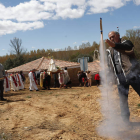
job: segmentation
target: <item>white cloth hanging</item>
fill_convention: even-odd
[[[49,65],[48,71],[54,72],[58,71],[57,70],[55,63],[53,59],[51,59]]]
[[[6,77],[4,80],[4,90],[5,92],[10,91],[10,79],[7,74]]]

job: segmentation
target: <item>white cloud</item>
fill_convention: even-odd
[[[79,18],[83,16],[86,8],[86,1],[84,0],[77,1],[73,0],[39,0],[43,2],[44,2],[45,5],[49,5],[48,4],[50,5],[50,3],[52,4],[50,9],[48,10],[53,11],[54,11],[55,15],[51,18],[55,20],[60,18],[64,19],[69,18]],[[73,6],[76,6],[76,8],[73,8]]]
[[[75,44],[77,44],[77,42],[72,43]]]
[[[0,35],[14,33],[17,31],[33,30],[34,29],[43,28],[44,26],[44,22],[43,24],[42,20],[52,20],[63,19],[72,18],[70,19],[78,18],[82,17],[85,14],[93,14],[110,12],[123,6],[128,2],[133,0],[30,0],[31,1],[21,3],[15,6],[11,7],[12,6],[6,7],[1,3],[0,4],[0,30],[2,26],[3,27],[4,27],[2,31],[0,31]],[[140,5],[140,0],[134,0],[133,1],[136,5]],[[6,23],[5,25],[2,23]]]
[[[1,50],[6,50],[4,49],[3,49]]]
[[[31,47],[34,49],[36,47]]]
[[[114,11],[112,10],[117,9],[125,5],[127,1],[131,1],[129,0],[88,0],[87,4],[90,8],[90,9],[87,14],[92,14],[101,13],[105,13],[110,11]]]
[[[19,5],[12,7],[5,7],[4,5],[0,4],[0,19],[5,20],[14,19],[12,20],[23,21],[35,21],[49,19],[47,20],[51,19],[64,18],[62,19],[69,18],[79,18],[83,16],[85,11],[85,0],[81,0],[78,2],[77,2],[74,0],[42,0],[38,1],[36,0],[32,0],[28,2],[20,3]],[[72,6],[77,6],[76,8],[72,8]]]
[[[19,22],[46,20],[55,19],[55,20],[60,18],[64,19],[69,18],[75,19],[73,18],[79,18],[83,16],[84,15],[87,8],[88,6],[89,8],[89,9],[87,13],[88,14],[105,13],[111,11],[112,11],[115,9],[117,9],[127,4],[125,3],[132,0],[77,0],[79,1],[73,0],[30,0],[30,1],[18,4],[18,5],[11,7],[6,7],[2,4],[0,2],[0,19],[3,20],[15,20]],[[137,5],[139,5],[140,4],[140,0],[133,0],[133,2]]]
[[[135,29],[140,28],[140,26],[134,26],[133,28]]]
[[[136,5],[140,5],[140,0],[133,0],[133,1]]]
[[[45,5],[41,4],[40,2],[35,0],[32,0],[28,2],[21,3],[18,5],[14,7],[7,7],[7,8],[1,4],[0,5],[0,19],[13,19],[19,21],[35,21],[45,19],[49,19],[52,15],[52,13],[50,12],[45,11]]]
[[[0,19],[0,35],[3,35],[15,33],[17,31],[23,31],[32,30],[40,28],[43,28],[44,26],[43,22],[38,21],[34,22],[20,23],[21,22],[16,23],[18,22],[13,22],[9,20],[5,20],[1,21]]]

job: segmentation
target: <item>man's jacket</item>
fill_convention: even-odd
[[[134,49],[134,47],[131,41],[130,40],[126,40],[120,43],[115,43],[115,47],[114,48],[110,47],[106,50],[108,54],[107,53],[108,57],[108,63],[109,67],[112,72],[113,73],[114,73],[116,78],[118,82],[119,85],[119,80],[115,69],[114,60],[113,62],[114,54],[114,49],[116,49],[118,51],[119,61],[121,67],[124,75],[126,79],[127,82],[128,78],[127,78],[130,73],[132,74],[130,75],[137,75],[139,72],[139,65],[137,61],[135,55],[133,47]]]

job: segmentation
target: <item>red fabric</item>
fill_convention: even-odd
[[[100,78],[99,74],[96,74],[94,78],[96,80],[100,80]]]
[[[36,79],[34,73],[32,72],[34,80],[37,86],[37,84]]]
[[[20,87],[21,85],[20,79],[18,74],[16,74],[18,78],[19,84]]]
[[[46,77],[46,72],[44,72],[43,75],[43,79],[47,78]]]
[[[84,84],[85,79],[83,76],[82,81]]]
[[[15,75],[11,75],[12,78],[14,82],[16,87],[17,87],[17,83],[14,76]]]
[[[9,88],[8,79],[9,78],[5,77],[6,79],[6,88]]]

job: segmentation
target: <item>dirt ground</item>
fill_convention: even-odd
[[[0,140],[60,140],[58,139],[67,140],[114,140],[110,136],[106,137],[102,137],[97,131],[97,127],[101,124],[104,118],[101,112],[100,104],[97,100],[101,98],[101,94],[99,88],[95,86],[89,87],[74,87],[66,89],[51,88],[51,90],[29,91],[26,85],[26,89],[21,91],[16,92],[12,91],[5,93],[4,95],[7,101],[0,101]],[[131,114],[131,118],[132,122],[139,121],[140,113],[140,100],[137,94],[136,94],[131,87],[129,98],[129,103]],[[128,131],[124,133],[122,131],[124,138],[118,138],[123,140],[125,139],[125,135],[131,134],[130,140],[132,139],[134,140],[140,138],[140,134],[139,136],[140,129],[136,128],[132,133],[132,131]]]

